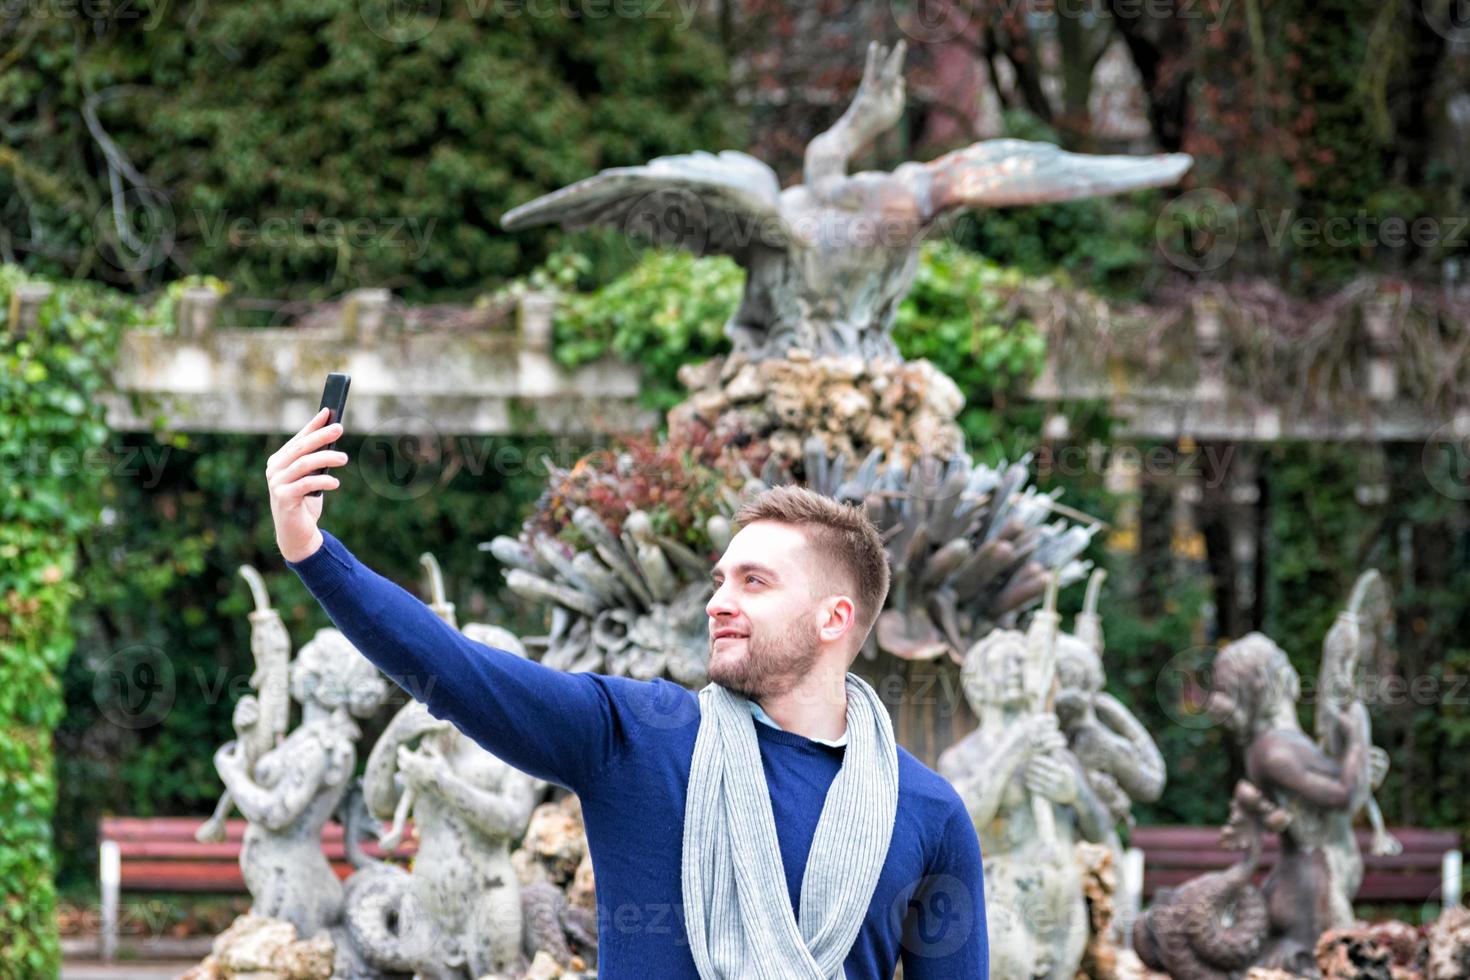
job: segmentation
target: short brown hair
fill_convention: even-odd
[[[878,531],[862,509],[795,485],[784,485],[766,490],[742,506],[735,515],[734,521],[742,527],[758,521],[770,521],[794,526],[803,530],[812,549],[819,559],[829,559],[846,574],[853,588],[860,648],[882,610],[890,586],[890,573],[886,551]]]

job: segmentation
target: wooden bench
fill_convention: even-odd
[[[1356,835],[1364,863],[1364,880],[1354,902],[1368,904],[1436,903],[1442,905],[1456,904],[1460,901],[1462,860],[1458,832],[1417,828],[1390,828],[1391,832],[1404,847],[1400,855],[1376,857],[1369,852],[1371,833],[1361,829]],[[1220,848],[1218,827],[1154,826],[1134,828],[1129,849],[1141,851],[1143,862],[1143,894],[1146,901],[1160,889],[1174,887],[1203,873],[1225,869],[1240,859],[1240,852]],[[1279,838],[1268,835],[1256,879],[1262,880],[1279,858]]]
[[[102,915],[100,942],[102,959],[110,961],[116,957],[120,895],[122,891],[237,894],[247,892],[239,864],[243,836],[247,825],[243,819],[227,820],[225,840],[218,843],[198,843],[194,835],[205,819],[198,817],[104,817],[99,823],[99,857]],[[354,870],[346,858],[342,826],[332,821],[323,830],[322,848],[337,876],[344,879]],[[416,841],[408,834],[403,843],[387,857],[406,860],[416,852]],[[386,857],[375,841],[364,841],[363,851],[376,859]]]

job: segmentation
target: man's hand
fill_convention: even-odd
[[[306,496],[312,490],[330,491],[341,484],[335,476],[315,473],[319,468],[345,465],[349,459],[344,452],[320,450],[341,436],[343,429],[341,423],[325,424],[330,410],[323,407],[312,420],[269,458],[266,468],[272,514],[278,547],[286,561],[300,562],[318,550],[324,541],[317,525],[322,511],[324,496]]]

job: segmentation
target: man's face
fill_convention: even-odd
[[[759,520],[741,529],[734,537],[713,572],[715,592],[707,605],[710,639],[708,666],[709,679],[752,700],[786,693],[812,669],[820,653],[821,596],[806,535],[794,526]]]

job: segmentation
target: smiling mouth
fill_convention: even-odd
[[[728,640],[747,639],[746,635],[728,631],[720,631],[712,636],[712,642],[718,643],[722,640]]]

